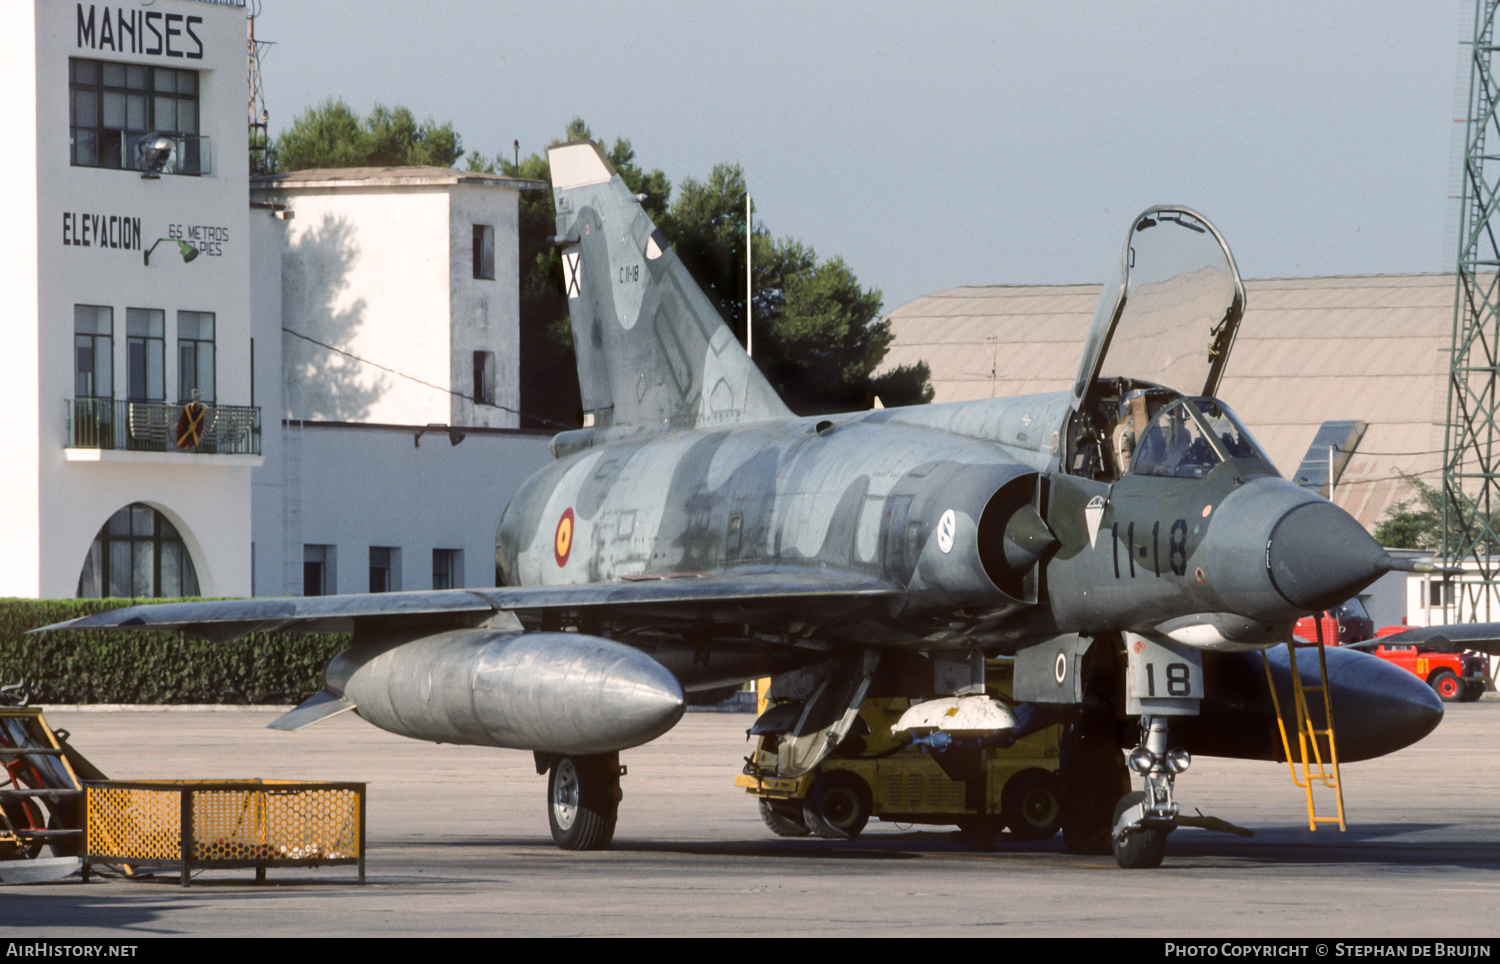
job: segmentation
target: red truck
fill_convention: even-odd
[[[1373,621],[1357,596],[1321,614],[1323,633],[1322,639],[1325,644],[1342,646],[1373,638],[1377,635]],[[1310,615],[1298,620],[1294,628],[1295,635],[1309,642],[1317,642],[1317,616]]]
[[[1403,668],[1423,679],[1446,702],[1471,702],[1479,699],[1488,685],[1487,663],[1484,657],[1470,652],[1451,652],[1418,645],[1384,645],[1382,638],[1408,631],[1408,626],[1386,626],[1376,631],[1372,620],[1358,598],[1354,598],[1320,615],[1323,626],[1323,641],[1327,644],[1362,650]],[[1297,622],[1293,632],[1299,637],[1309,641],[1317,641],[1317,616],[1307,616]]]

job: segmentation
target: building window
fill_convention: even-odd
[[[113,308],[103,306],[75,305],[75,383],[74,396],[78,398],[113,398],[112,372],[113,368]]]
[[[322,545],[304,545],[304,578],[303,595],[308,596],[332,595],[337,584],[336,580],[335,563],[336,555],[334,546]]]
[[[475,403],[493,405],[495,401],[495,361],[493,352],[477,351],[473,353],[473,399]]]
[[[494,235],[492,225],[473,225],[473,278],[483,280],[491,280],[495,279],[494,264]]]
[[[400,591],[400,548],[382,547],[369,547],[369,592],[376,593]]]
[[[184,404],[192,400],[195,388],[201,401],[211,404],[215,399],[215,362],[214,339],[215,317],[212,312],[178,311],[177,316],[179,402]]]
[[[179,533],[167,518],[149,505],[134,503],[116,512],[99,532],[91,546],[81,574],[77,593],[79,598],[120,597],[152,597],[175,598],[198,596],[200,591],[192,559]]]
[[[432,556],[432,588],[436,590],[450,589],[463,585],[462,558],[462,549],[434,549]]]
[[[165,361],[164,310],[127,308],[127,399],[134,401],[165,401]]]
[[[198,75],[196,71],[74,58],[70,60],[71,164],[75,166],[146,170],[149,165],[146,148],[156,139],[153,135],[168,135],[176,142],[174,156],[165,170],[171,173],[196,174],[207,173],[207,152],[200,131]]]

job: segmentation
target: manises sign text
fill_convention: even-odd
[[[98,50],[201,60],[204,54],[204,45],[195,28],[203,23],[203,17],[156,10],[124,9],[78,3],[77,8],[77,46],[82,49]]]

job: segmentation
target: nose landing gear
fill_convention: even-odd
[[[1111,849],[1119,866],[1128,869],[1144,869],[1158,867],[1163,859],[1166,835],[1177,828],[1179,808],[1173,797],[1175,776],[1187,769],[1191,761],[1188,752],[1181,747],[1169,748],[1169,729],[1166,716],[1143,716],[1141,720],[1142,740],[1129,754],[1127,760],[1129,768],[1143,777],[1144,790],[1129,792],[1119,800],[1115,808],[1111,842]]]

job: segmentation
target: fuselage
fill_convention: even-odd
[[[838,569],[876,576],[906,593],[899,615],[918,646],[986,645],[1040,633],[1128,628],[1160,632],[1192,645],[1230,649],[1264,645],[1283,635],[1299,606],[1279,593],[1265,562],[1271,531],[1291,509],[1320,499],[1283,480],[1262,459],[1226,461],[1203,479],[1123,475],[1107,484],[1060,471],[1071,413],[1069,395],[1055,393],[670,432],[592,446],[565,456],[527,481],[507,509],[497,539],[498,561],[508,585],[563,585],[808,567]],[[1051,542],[1031,555],[1006,543],[1018,517],[1033,511]]]
[[[992,491],[1019,475],[1043,471],[1051,460],[1046,425],[1056,425],[1067,398],[1050,395],[959,405],[933,406],[918,420],[899,410],[766,422],[673,433],[607,445],[565,457],[527,481],[506,512],[499,535],[500,564],[510,585],[547,585],[609,581],[651,574],[712,573],[752,565],[843,567],[882,574],[906,585],[922,545],[908,545],[907,529],[925,536],[939,519],[932,515],[937,495],[955,485]],[[954,431],[968,417],[968,431]]]

